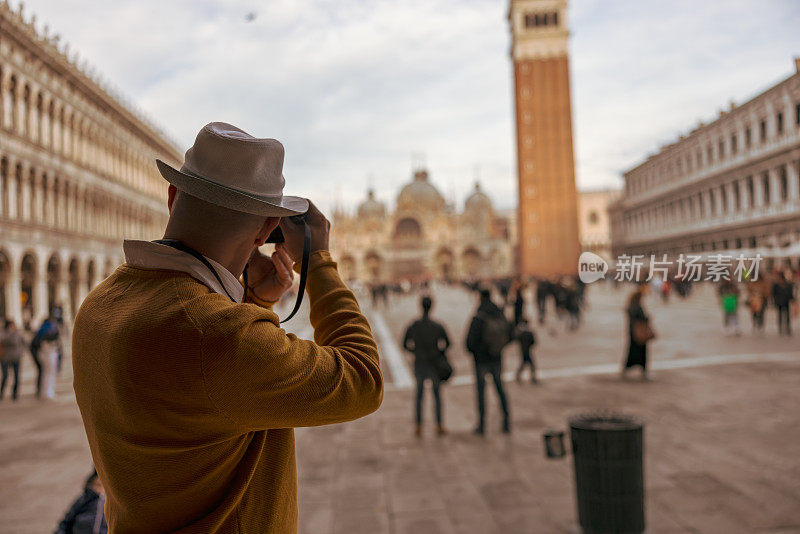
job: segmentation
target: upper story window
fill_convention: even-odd
[[[799,126],[800,126],[800,103],[798,103],[797,105],[796,103],[795,114],[795,124]]]
[[[707,164],[709,164],[713,162],[713,148],[711,144],[710,143],[707,147]]]
[[[766,120],[762,119],[760,122],[760,140],[762,143],[766,141],[767,128],[766,125]]]
[[[730,141],[731,149],[732,154],[736,154],[738,150],[737,135],[732,133]]]
[[[783,134],[784,130],[784,116],[783,112],[779,112],[776,116],[776,126],[777,134],[779,135]]]
[[[762,178],[763,190],[763,204],[767,204],[771,203],[770,191],[769,174],[765,173]]]
[[[751,128],[747,127],[745,131],[745,148],[750,148],[752,143],[752,139]]]
[[[558,12],[547,12],[545,13],[527,13],[524,17],[525,28],[530,28],[546,26],[558,26]]]
[[[750,207],[754,205],[755,192],[754,189],[754,180],[752,175],[747,178],[747,196]]]
[[[719,148],[718,153],[718,159],[721,159],[720,160],[724,157],[725,153],[725,145],[724,140],[725,139],[721,138],[719,139],[718,148]]]

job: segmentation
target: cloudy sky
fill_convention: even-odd
[[[191,144],[200,126],[213,120],[229,121],[257,136],[279,138],[286,146],[285,172],[290,192],[308,196],[329,208],[336,202],[353,208],[371,184],[381,199],[392,203],[401,185],[408,180],[414,162],[425,161],[437,186],[449,198],[461,204],[478,176],[500,207],[514,207],[516,190],[511,67],[506,0],[69,0],[25,0],[26,14],[36,13],[40,28],[45,22],[184,148]],[[578,186],[583,189],[620,186],[620,173],[704,119],[711,119],[732,100],[740,103],[794,72],[792,57],[800,55],[800,1],[790,0],[571,0],[569,13],[574,127]]]

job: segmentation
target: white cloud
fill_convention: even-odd
[[[27,9],[49,24],[186,147],[202,124],[215,119],[233,122],[256,135],[277,137],[287,146],[286,175],[292,191],[315,198],[325,207],[336,197],[351,205],[363,197],[370,176],[380,198],[391,201],[410,175],[412,154],[424,152],[435,184],[461,202],[471,189],[478,165],[482,181],[500,206],[514,206],[516,189],[512,114],[513,110],[505,0],[336,0],[227,0],[115,0],[27,0]],[[583,188],[617,184],[619,173],[733,99],[739,100],[789,72],[791,54],[800,52],[800,8],[793,0],[773,0],[759,5],[743,0],[721,2],[671,1],[575,0],[571,2],[573,106],[578,181]],[[258,15],[251,23],[244,21],[249,11]]]

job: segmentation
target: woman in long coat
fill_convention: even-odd
[[[629,339],[627,357],[621,373],[622,378],[626,377],[627,372],[631,367],[640,366],[642,370],[642,379],[645,380],[649,379],[647,368],[647,344],[649,340],[638,339],[637,331],[646,326],[649,331],[649,318],[644,309],[642,303],[642,299],[646,291],[646,286],[640,286],[637,290],[633,292],[629,298],[626,310],[628,321],[628,327]]]

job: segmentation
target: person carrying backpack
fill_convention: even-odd
[[[476,384],[479,421],[474,433],[481,435],[485,434],[485,378],[488,373],[492,376],[504,416],[502,429],[504,433],[510,433],[510,418],[507,400],[502,380],[502,350],[511,339],[512,327],[499,307],[492,302],[490,290],[483,288],[480,292],[480,303],[470,325],[467,336],[466,343],[467,350],[472,353],[475,361]]]

